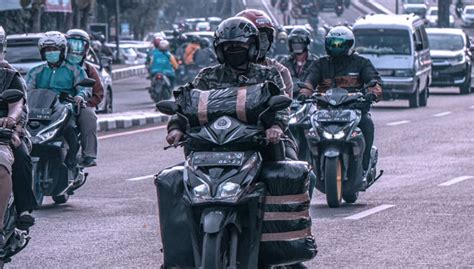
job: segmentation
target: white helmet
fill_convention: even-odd
[[[67,52],[67,41],[65,35],[60,32],[56,31],[51,31],[44,33],[44,35],[39,39],[38,46],[43,60],[45,60],[44,51],[45,47],[53,47],[59,49],[61,52],[61,61],[64,60]]]
[[[352,54],[355,46],[355,40],[353,32],[349,28],[345,26],[338,26],[331,29],[327,35],[325,39],[325,46],[327,54],[333,57],[347,56]]]
[[[170,46],[170,45],[169,41],[165,40],[161,40],[159,44],[159,50],[165,51],[169,50]]]

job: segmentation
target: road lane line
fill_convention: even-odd
[[[352,220],[358,220],[371,215],[387,209],[394,207],[396,205],[381,205],[374,208],[349,216],[343,219]]]
[[[432,115],[435,117],[440,117],[445,116],[453,113],[450,111],[445,111],[447,112],[443,112]]]
[[[127,181],[138,181],[147,179],[151,179],[156,175],[152,174],[154,175],[150,175],[138,177],[127,179]]]
[[[408,120],[402,120],[404,121],[399,121],[395,122],[387,123],[387,126],[393,126],[400,125],[408,123],[410,123],[410,121]]]
[[[457,183],[464,181],[468,179],[474,178],[474,176],[461,176],[440,184],[437,186],[450,186]]]
[[[102,140],[106,139],[113,138],[130,135],[148,132],[152,131],[157,130],[163,129],[167,127],[166,125],[161,125],[163,126],[160,126],[148,128],[137,130],[125,132],[118,133],[107,135],[100,136],[99,135],[98,140]]]

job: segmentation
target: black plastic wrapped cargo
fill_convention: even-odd
[[[184,186],[183,177],[184,166],[176,166],[164,170],[157,175],[155,179],[155,183],[157,191],[159,212],[161,237],[162,241],[163,263],[163,268],[194,268],[194,258],[191,240],[191,231],[189,223],[187,222],[188,216],[186,213],[189,209],[183,199]]]
[[[311,219],[309,215],[309,209],[310,201],[308,192],[310,168],[306,162],[282,161],[283,162],[268,163],[262,168],[261,177],[267,188],[267,194],[265,207],[263,229],[261,241],[259,260],[262,267],[272,265],[286,265],[309,260],[315,257],[317,253],[317,246],[311,232]]]

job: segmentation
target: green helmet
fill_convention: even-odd
[[[354,36],[353,32],[348,28],[344,26],[338,26],[330,30],[325,39],[325,46],[326,52],[329,56],[334,57],[347,56],[352,54],[355,45]]]

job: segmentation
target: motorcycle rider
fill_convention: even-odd
[[[369,88],[366,97],[368,103],[366,108],[362,110],[361,120],[358,126],[364,135],[366,146],[363,159],[363,167],[365,176],[370,164],[370,154],[374,138],[374,124],[369,113],[370,103],[379,101],[382,97],[381,78],[371,62],[371,61],[357,54],[354,50],[355,43],[354,36],[351,30],[344,26],[338,26],[329,31],[326,37],[325,44],[327,55],[316,60],[311,68],[305,83],[309,87],[300,89],[300,94],[311,97],[313,88],[322,93],[334,86],[344,88],[351,92],[355,92],[366,84],[372,81],[377,81],[376,85]]]
[[[270,49],[271,49],[274,37],[275,28],[270,17],[264,11],[253,9],[246,9],[237,14],[236,17],[243,17],[249,20],[257,27],[259,34],[259,51],[257,59],[257,63],[266,66],[275,67],[283,78],[285,92],[291,99],[293,95],[293,81],[289,70],[279,62],[266,56]],[[298,149],[293,136],[289,130],[285,130],[285,135],[289,138],[285,140],[286,148],[286,156],[294,160],[298,160],[297,155]]]
[[[252,22],[257,28],[259,32],[259,40],[260,42],[259,55],[257,59],[257,63],[267,66],[274,66],[279,71],[285,85],[285,91],[291,98],[293,94],[293,82],[289,70],[284,66],[277,61],[268,57],[267,58],[267,54],[272,47],[274,36],[275,28],[270,17],[264,12],[260,10],[252,9],[247,9],[238,13],[235,17],[242,17],[246,18]]]
[[[31,214],[35,207],[37,206],[35,197],[32,188],[32,165],[29,148],[31,143],[27,135],[24,131],[28,112],[26,102],[23,105],[23,112],[22,117],[17,128],[18,133],[21,143],[18,147],[13,147],[13,152],[14,162],[12,167],[13,175],[12,173],[13,192],[16,210],[18,213],[17,228],[21,230],[27,230],[35,223],[35,219]],[[4,75],[0,75],[0,90],[12,89],[16,89],[24,92],[26,97],[26,88],[25,83],[15,68],[10,65],[4,58],[6,53],[6,33],[0,25],[0,69]],[[16,75],[11,76],[12,73]]]
[[[91,41],[89,35],[84,31],[80,29],[71,29],[66,33],[68,45],[68,51],[66,61],[74,65],[77,65],[84,69],[88,77],[94,79],[95,83],[92,89],[92,96],[87,101],[86,107],[82,108],[81,112],[76,120],[81,133],[82,157],[81,165],[85,167],[97,166],[96,160],[98,147],[97,132],[97,116],[95,112],[95,108],[102,100],[104,96],[104,90],[98,73],[95,67],[85,61],[85,59],[90,48]]]
[[[80,66],[71,64],[66,61],[67,51],[67,42],[66,38],[62,33],[55,31],[45,32],[40,39],[38,45],[42,59],[46,61],[46,63],[36,66],[29,71],[26,78],[27,90],[30,91],[37,89],[50,89],[59,94],[64,92],[74,96],[74,101],[77,106],[81,106],[91,94],[90,88],[79,86],[73,87],[87,77],[87,73]],[[65,160],[65,164],[71,168],[76,166],[76,154],[79,147],[76,132],[74,126],[69,126],[64,132],[70,148]]]
[[[210,42],[209,40],[205,38],[201,38],[200,41],[200,49],[197,50],[194,56],[194,61],[197,67],[200,68],[204,68],[213,65],[217,62],[216,56],[213,50],[210,46]]]
[[[189,90],[195,88],[202,90],[219,89],[223,89],[234,86],[241,86],[252,85],[269,81],[274,82],[281,90],[283,95],[284,86],[280,74],[276,68],[259,65],[254,63],[258,57],[259,51],[259,45],[258,30],[252,22],[247,19],[240,17],[235,17],[224,20],[219,25],[215,33],[214,47],[220,64],[210,67],[201,70],[193,82],[181,87],[176,93],[179,99],[179,91]],[[288,117],[287,110],[278,112],[266,128],[266,136],[269,142],[274,143],[278,143],[284,131],[287,127]],[[186,127],[186,123],[180,118],[175,116],[171,118],[168,124],[168,134],[166,139],[169,144],[177,145],[179,141],[183,138],[183,131]]]
[[[303,81],[306,77],[308,75],[309,69],[314,62],[318,57],[310,52],[311,39],[311,35],[309,31],[301,27],[295,27],[290,33],[288,37],[288,47],[291,54],[283,59],[281,63],[290,70],[291,76],[295,81]]]
[[[154,42],[155,48],[149,52],[147,59],[147,64],[148,68],[152,81],[156,78],[153,77],[158,73],[161,73],[166,76],[170,79],[171,87],[174,87],[175,74],[175,70],[179,67],[175,57],[169,52],[169,41],[164,40],[160,37],[155,37]]]
[[[25,98],[17,102],[8,104],[0,104],[0,110],[2,115],[0,118],[0,127],[15,130],[9,144],[0,144],[0,266],[2,265],[1,258],[4,256],[3,249],[5,242],[3,226],[4,222],[4,218],[12,190],[12,167],[14,162],[13,147],[17,148],[21,146],[23,142],[20,140],[19,127],[21,130],[21,121],[24,115],[24,110]],[[18,72],[11,69],[1,67],[0,70],[0,77],[2,84],[0,90],[2,92],[7,89],[17,89],[24,92],[24,84]],[[3,58],[4,53],[5,35],[3,28],[0,31],[1,46],[0,50]]]

